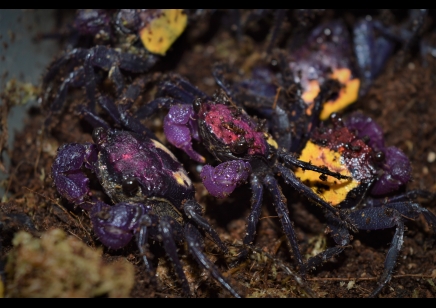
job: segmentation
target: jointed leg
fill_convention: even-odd
[[[293,172],[288,169],[280,164],[277,164],[276,169],[281,175],[284,179],[286,183],[292,186],[297,190],[314,202],[321,206],[335,215],[339,218],[341,218],[350,230],[356,231],[356,227],[352,223],[346,215],[339,210],[331,205],[321,198],[314,192],[308,187],[300,182]]]
[[[247,220],[247,224],[246,235],[243,240],[243,245],[252,245],[255,237],[257,224],[259,220],[261,212],[261,208],[263,200],[263,190],[264,192],[263,184],[259,178],[255,175],[251,175],[250,182],[252,192],[251,203],[251,210]],[[245,248],[241,248],[237,261],[232,264],[232,266],[236,266],[240,262],[246,259],[248,255],[248,250]]]
[[[420,204],[414,201],[420,197],[430,200],[436,196],[430,192],[422,190],[414,190],[391,197],[375,199],[369,198],[365,201],[368,207],[378,207],[385,206],[385,207],[399,212],[402,216],[412,220],[417,218],[421,213],[436,234],[436,215],[427,209],[419,205]]]
[[[182,284],[182,288],[184,293],[191,296],[191,293],[187,279],[184,273],[182,265],[178,257],[176,244],[173,237],[174,233],[171,222],[169,217],[165,216],[160,218],[160,223],[158,227],[160,235],[162,236],[162,242],[165,250],[169,258],[174,265],[175,270]]]
[[[215,266],[203,253],[204,249],[204,243],[200,233],[192,224],[187,223],[184,228],[185,235],[187,243],[190,251],[198,263],[204,268],[209,271],[216,281],[217,281],[235,297],[237,298],[241,298],[237,291],[233,288],[221,274],[219,270]]]
[[[328,227],[330,231],[329,234],[334,240],[337,246],[329,248],[313,257],[309,258],[306,265],[307,269],[310,270],[314,269],[318,266],[337,255],[341,253],[350,242],[350,237],[349,232],[345,225],[337,218],[330,212],[326,212],[327,222]]]
[[[151,277],[154,277],[154,269],[152,265],[148,259],[147,258],[146,253],[147,255],[148,239],[149,235],[148,228],[145,224],[140,227],[140,230],[135,233],[135,237],[138,248],[142,257],[147,270],[150,274]]]
[[[74,88],[80,87],[85,85],[84,80],[84,75],[85,73],[83,67],[79,68],[79,69],[72,72],[66,77],[62,83],[59,88],[58,93],[55,98],[50,107],[51,112],[56,112],[60,110],[64,101],[65,101],[67,92],[70,86],[71,87],[76,87]]]
[[[385,285],[390,281],[398,256],[403,244],[404,226],[403,218],[398,211],[384,207],[370,208],[355,211],[350,214],[350,219],[357,225],[360,230],[377,230],[396,227],[396,230],[394,235],[388,252],[385,260],[383,273],[378,283],[377,287],[370,295],[370,297],[374,297],[378,295]]]
[[[263,198],[263,184],[257,175],[251,175],[250,184],[252,192],[251,203],[251,211],[247,221],[247,233],[243,241],[244,244],[248,245],[252,245],[256,231],[256,227],[260,217]]]
[[[349,176],[345,176],[337,172],[330,171],[328,168],[324,167],[325,168],[319,167],[318,167],[309,163],[299,160],[297,158],[290,154],[285,151],[278,151],[278,155],[280,159],[284,162],[286,166],[290,168],[295,167],[299,167],[305,170],[309,170],[317,172],[323,174],[331,176],[337,179],[350,179],[350,177]]]
[[[224,253],[229,254],[228,249],[221,240],[215,230],[211,226],[206,219],[202,216],[201,211],[199,204],[192,200],[188,200],[184,205],[184,210],[187,216],[191,219],[201,228],[208,234],[210,235],[215,243]]]
[[[143,125],[136,119],[127,114],[120,105],[117,106],[112,99],[106,96],[100,96],[98,100],[99,104],[118,125],[136,133],[148,136],[150,138],[157,140],[157,139],[153,132]],[[98,115],[96,113],[85,107],[81,107],[81,112],[84,117],[94,128],[99,127],[109,128],[109,124]]]
[[[303,259],[300,251],[292,221],[290,220],[289,216],[289,212],[287,207],[286,200],[275,178],[270,175],[268,175],[263,179],[263,183],[271,193],[273,197],[274,201],[274,205],[280,220],[285,234],[288,240],[293,251],[294,256],[300,269],[301,276],[305,276],[305,269],[303,265]]]

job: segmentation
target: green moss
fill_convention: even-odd
[[[34,238],[28,233],[22,231],[16,234],[13,240],[13,248],[8,255],[6,271],[5,297],[96,297],[100,296],[117,297],[128,297],[134,283],[134,270],[133,265],[124,260],[107,264],[103,262],[101,249],[94,250],[72,236],[68,236],[61,229],[54,229],[43,234],[40,239]]]

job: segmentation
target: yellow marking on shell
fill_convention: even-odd
[[[167,153],[169,155],[170,155],[173,160],[178,161],[178,160],[172,152],[162,144],[158,141],[153,139],[150,139],[153,143],[155,147],[160,149]]]
[[[268,144],[272,147],[276,149],[278,149],[278,145],[276,141],[274,140],[270,134],[266,133],[264,133],[265,138]]]
[[[320,120],[326,120],[332,113],[337,112],[345,108],[349,105],[353,103],[357,100],[360,86],[360,80],[357,78],[351,79],[351,71],[347,68],[341,68],[335,70],[329,77],[329,78],[338,80],[344,87],[338,92],[338,99],[325,102],[322,110],[320,116]],[[302,95],[302,98],[308,106],[306,113],[309,117],[311,115],[314,101],[320,91],[320,86],[318,80],[310,80],[307,88]]]
[[[4,296],[4,285],[2,280],[0,278],[0,298],[3,298]]]
[[[332,79],[336,79],[345,86],[340,90],[337,100],[328,101],[324,103],[323,109],[320,115],[320,120],[326,120],[333,113],[341,110],[345,108],[349,105],[353,103],[357,100],[360,86],[360,80],[357,78],[351,79],[351,70],[344,68],[335,70],[331,76]]]
[[[182,167],[178,171],[173,173],[173,176],[177,183],[186,187],[191,187],[192,183],[186,172]],[[167,153],[174,160],[178,162],[178,160],[172,152],[162,144],[154,139],[150,139],[153,143],[155,147],[160,149]]]
[[[310,105],[312,104],[319,93],[320,91],[320,86],[318,81],[316,80],[310,80],[307,88],[302,95],[302,99],[304,100],[306,104]]]
[[[327,181],[322,181],[320,178],[320,173],[308,170],[302,170],[301,168],[297,168],[295,174],[299,179],[313,190],[318,195],[333,206],[337,206],[341,202],[346,199],[348,193],[353,189],[357,187],[360,183],[353,179],[340,180],[327,175]],[[350,172],[343,162],[339,153],[324,147],[317,145],[310,141],[308,141],[306,146],[303,150],[299,159],[310,163],[316,166],[325,166],[330,170],[334,172],[338,172],[343,175],[351,177],[352,176]],[[328,189],[321,188],[323,187],[328,187]]]
[[[188,187],[192,186],[192,183],[185,170],[181,169],[178,171],[173,173],[173,176],[177,182],[179,184],[183,186]]]
[[[178,160],[171,151],[162,144],[156,140],[150,139],[154,144],[156,148],[158,148],[164,151],[169,155],[170,155],[173,160],[178,161]],[[206,160],[205,158],[201,156],[202,162],[203,164]]]
[[[162,9],[162,15],[152,20],[152,21],[139,31],[139,35],[143,44],[147,50],[153,53],[161,55],[165,55],[165,54],[174,42],[183,32],[187,25],[188,18],[186,13],[184,13],[182,9]]]

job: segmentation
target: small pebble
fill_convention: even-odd
[[[429,174],[429,171],[427,167],[425,165],[422,169],[422,173],[425,175]]]
[[[436,153],[431,151],[428,153],[427,160],[429,163],[433,163],[436,159]]]

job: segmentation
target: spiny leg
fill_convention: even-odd
[[[78,88],[84,85],[84,71],[83,67],[70,73],[65,79],[60,86],[58,91],[53,101],[50,106],[49,110],[49,114],[44,123],[44,125],[47,129],[51,125],[52,121],[52,116],[60,110],[62,106],[65,101],[68,89],[72,87]]]
[[[203,98],[207,98],[206,94],[197,89],[186,81],[176,75],[174,75],[159,84],[159,90],[156,96],[157,98],[148,103],[142,107],[138,109],[136,117],[146,118],[152,115],[161,108],[169,109],[173,106],[177,104],[183,104],[192,105],[194,99],[199,97]]]
[[[121,106],[115,104],[111,98],[102,95],[98,99],[99,104],[117,124],[131,131],[148,136],[150,138],[157,140],[157,139],[153,132],[143,125],[135,118],[130,116],[123,110]],[[83,106],[79,109],[81,113],[84,117],[94,128],[98,127],[102,127],[109,128],[109,124],[105,121],[98,115],[94,112],[88,108]]]
[[[227,254],[229,253],[228,249],[221,240],[216,232],[205,218],[201,215],[201,208],[199,204],[192,200],[188,200],[184,205],[184,210],[187,216],[191,219],[201,228],[208,234],[211,236],[215,244],[219,246],[222,251]]]
[[[119,64],[120,69],[135,73],[144,73],[150,70],[154,65],[161,57],[157,55],[149,54],[145,57],[144,57],[129,53],[121,53],[119,57],[120,57],[120,66]]]
[[[95,113],[90,111],[87,107],[81,106],[79,109],[81,114],[83,117],[94,129],[98,127],[102,127],[105,129],[109,129],[110,125],[108,123]]]
[[[398,211],[384,207],[378,207],[376,208],[368,208],[355,211],[350,214],[350,219],[358,226],[359,230],[378,230],[396,227],[396,230],[389,249],[385,259],[384,269],[376,288],[368,297],[374,297],[378,295],[383,288],[390,280],[403,243],[404,229],[404,223],[403,218]]]
[[[148,272],[152,274],[149,275],[152,277],[154,276],[154,268],[150,262],[147,258],[148,242],[149,234],[148,227],[151,223],[151,218],[146,216],[144,216],[141,220],[140,226],[139,230],[135,232],[135,237],[138,248],[143,259],[145,265]]]
[[[384,206],[387,208],[397,211],[404,217],[412,220],[417,219],[420,214],[422,214],[429,225],[433,230],[436,234],[436,215],[429,210],[421,206],[415,200],[419,197],[424,198],[430,200],[434,199],[435,195],[429,191],[419,190],[414,190],[390,197],[374,199],[369,197],[366,201],[366,207],[379,207]]]
[[[275,178],[271,175],[267,175],[263,180],[263,184],[267,187],[273,197],[274,201],[274,205],[277,213],[282,225],[285,234],[288,240],[293,251],[294,256],[296,260],[300,270],[300,274],[304,277],[305,275],[303,263],[303,259],[301,254],[297,240],[296,234],[294,229],[293,224],[289,217],[289,213],[286,202],[286,199],[281,190]]]
[[[172,75],[168,79],[163,81],[160,85],[160,88],[157,96],[169,96],[177,99],[181,101],[186,104],[191,104],[195,98],[201,98],[205,99],[209,97],[203,92],[194,87],[194,86],[177,75]]]
[[[53,79],[58,73],[61,67],[63,66],[69,61],[73,59],[75,60],[84,59],[89,50],[81,48],[77,48],[72,50],[52,63],[43,79],[43,84],[46,84],[53,80]]]
[[[167,255],[171,261],[174,265],[175,270],[182,284],[182,289],[185,294],[189,296],[191,295],[191,293],[188,282],[183,270],[183,267],[178,257],[176,244],[174,240],[174,231],[172,227],[172,223],[170,222],[171,218],[165,216],[160,218],[160,222],[158,227],[160,235],[162,236],[162,242]]]
[[[328,248],[324,251],[308,259],[306,265],[307,270],[312,270],[319,266],[323,263],[337,255],[341,253],[350,242],[350,235],[348,230],[341,221],[330,212],[326,212],[327,223],[329,231],[329,235],[333,238],[335,242],[338,246]]]
[[[154,99],[138,109],[135,116],[137,118],[147,118],[151,116],[155,113],[160,109],[169,109],[174,105],[178,103],[183,103],[178,100],[173,98],[165,97],[159,97],[155,99]]]
[[[187,223],[184,228],[185,235],[188,246],[190,251],[198,263],[204,268],[209,271],[216,281],[217,281],[236,298],[241,298],[237,291],[231,286],[212,262],[207,258],[203,252],[204,250],[204,243],[201,235],[197,229],[191,224]]]
[[[260,217],[263,198],[263,185],[261,181],[258,176],[252,174],[250,178],[250,184],[252,192],[251,203],[251,210],[247,220],[246,234],[243,240],[243,245],[252,245],[253,243],[256,232],[256,227]],[[240,251],[237,261],[231,264],[232,267],[236,266],[239,263],[247,258],[248,254],[248,250],[244,247]]]
[[[317,172],[323,174],[331,176],[337,179],[352,179],[348,176],[345,176],[337,172],[330,171],[327,167],[319,167],[306,162],[300,160],[295,157],[287,152],[279,149],[278,154],[279,158],[284,162],[286,166],[290,168],[295,167],[299,167],[305,170],[309,170]]]
[[[235,89],[232,84],[226,76],[227,73],[231,72],[231,71],[230,67],[226,64],[222,63],[215,63],[213,67],[212,74],[214,77],[215,81],[219,86],[219,87],[225,91],[228,96],[234,98],[234,91]]]
[[[384,267],[385,268],[378,284],[377,288],[371,293],[369,297],[375,297],[379,294],[382,289],[391,279],[393,270],[401,248],[403,242],[404,226],[401,220],[397,226],[393,239],[385,260]]]
[[[128,110],[132,107],[133,103],[137,100],[141,93],[145,91],[146,87],[150,84],[155,83],[157,76],[153,74],[146,74],[146,75],[136,79],[135,81],[126,88],[125,92],[119,95],[117,101],[122,106],[124,110]]]
[[[95,66],[109,72],[108,76],[116,87],[117,95],[121,95],[121,94],[125,87],[124,77],[120,70],[123,70],[134,73],[144,73],[150,70],[151,67],[156,63],[159,58],[158,56],[149,54],[145,58],[143,57],[128,53],[121,53],[109,47],[99,45],[90,49],[88,54],[85,58],[84,63],[87,95],[91,102],[94,100],[94,95],[96,86],[95,83],[95,75],[94,68]]]
[[[384,204],[400,202],[410,202],[417,199],[419,197],[429,200],[430,200],[436,196],[432,193],[428,191],[422,190],[412,190],[407,192],[395,195],[391,197],[385,198],[376,198],[378,199],[372,198],[367,200],[368,205],[371,206],[379,206]]]
[[[297,191],[301,193],[311,200],[324,208],[343,220],[346,224],[349,229],[356,231],[356,228],[345,214],[338,209],[334,207],[321,198],[307,186],[300,182],[293,172],[288,169],[280,164],[277,164],[275,167],[276,171],[281,174],[284,179],[286,183],[294,187]]]
[[[66,98],[67,90],[68,92],[69,87],[75,87],[75,88],[83,86],[85,84],[83,78],[85,73],[83,67],[80,68],[70,73],[69,74],[64,80],[59,88],[58,93],[52,103],[49,109],[53,112],[57,112],[61,109],[62,105]]]
[[[149,280],[151,284],[156,285],[156,272],[154,267],[148,258],[147,259],[148,247],[149,247],[148,242],[150,232],[149,231],[149,226],[154,225],[152,224],[158,225],[158,216],[152,216],[144,215],[141,219],[139,230],[134,233],[137,246],[141,255],[147,271],[149,276]]]

